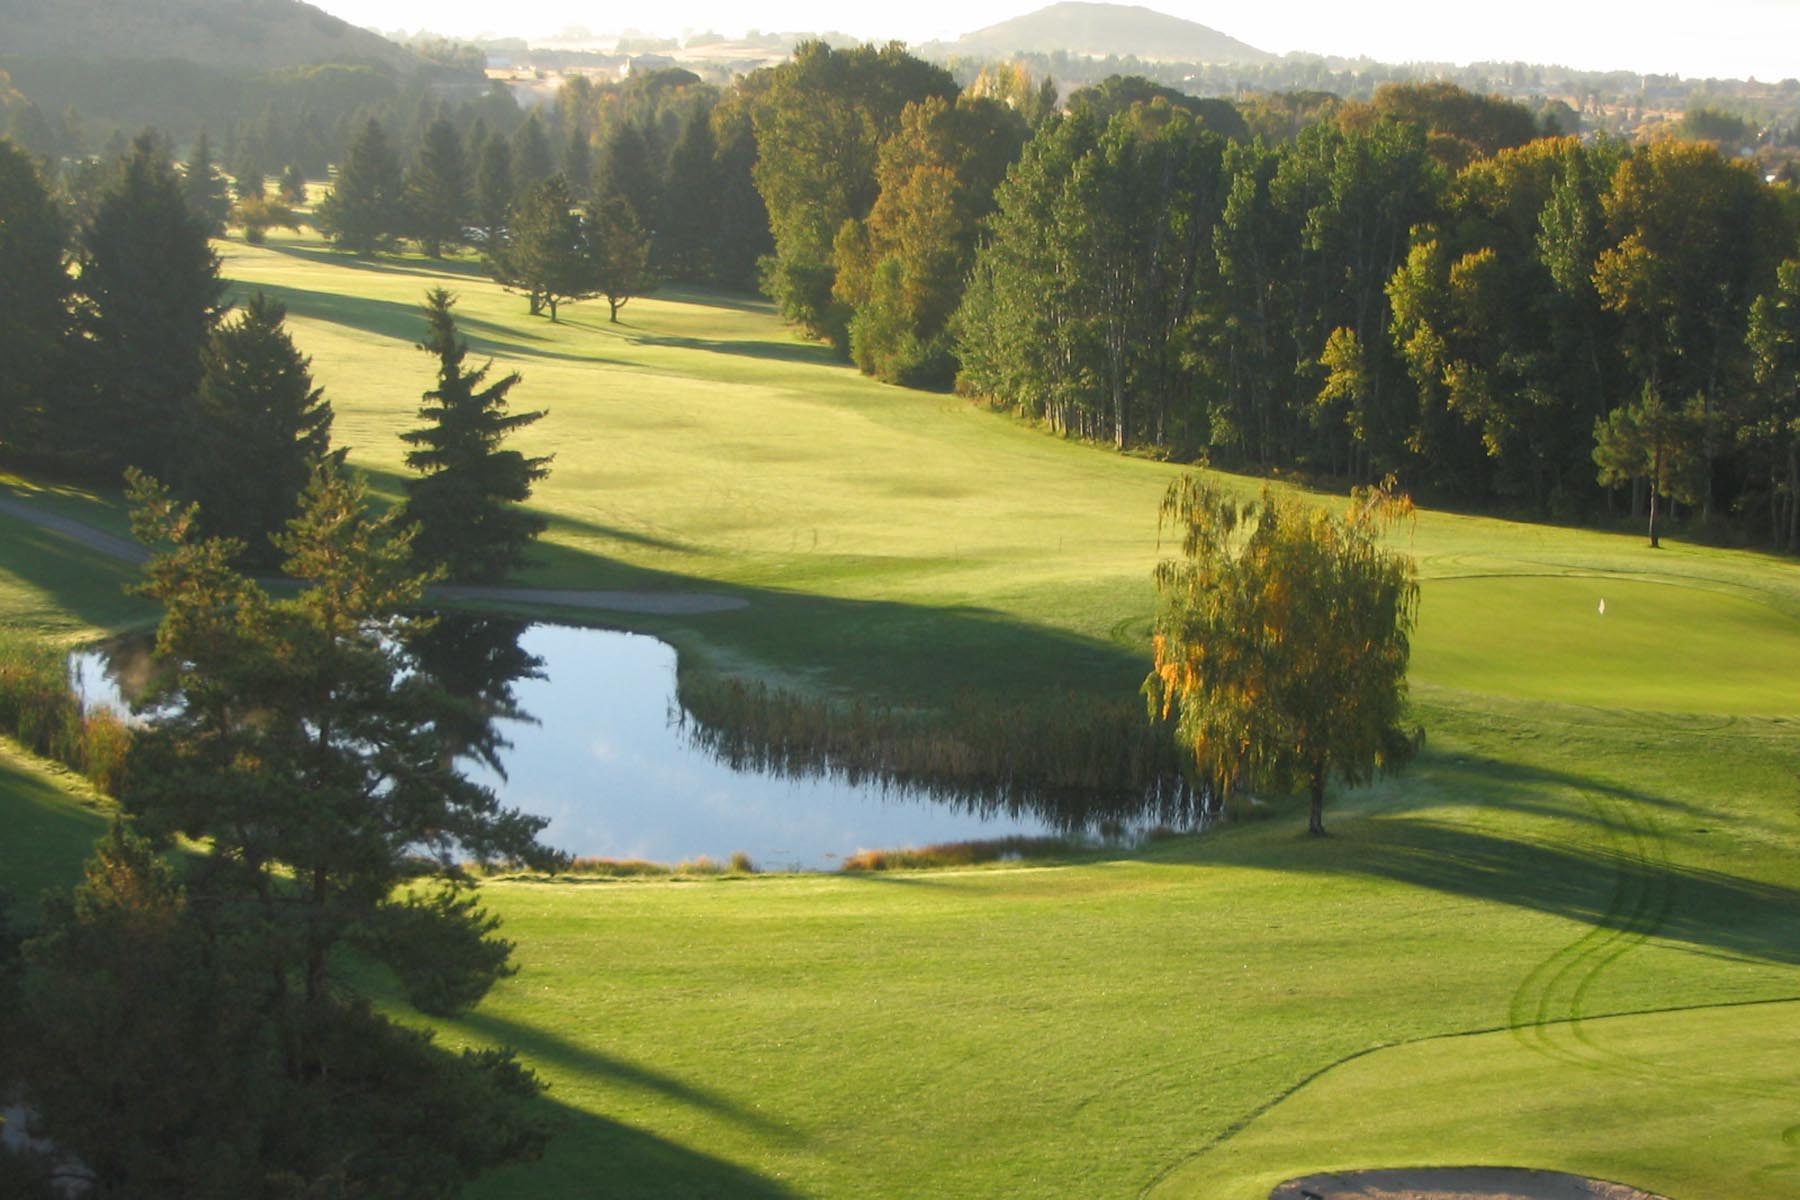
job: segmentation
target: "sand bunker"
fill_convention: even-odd
[[[1471,1167],[1392,1169],[1319,1174],[1283,1183],[1272,1192],[1269,1200],[1663,1200],[1667,1199],[1626,1185],[1558,1173],[1514,1168]]]

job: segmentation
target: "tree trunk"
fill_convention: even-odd
[[[1649,486],[1649,522],[1648,531],[1650,548],[1660,548],[1659,536],[1656,527],[1658,511],[1658,501],[1662,479],[1664,456],[1663,447],[1659,441],[1653,451],[1652,469]]]
[[[1315,766],[1310,778],[1310,799],[1308,833],[1314,836],[1321,836],[1325,834],[1322,816],[1326,776],[1326,770],[1323,764]]]
[[[549,318],[552,323],[557,323],[557,315],[558,303],[557,298],[553,295],[547,295],[546,300],[549,310]]]

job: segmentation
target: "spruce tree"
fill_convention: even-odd
[[[191,210],[203,221],[210,236],[222,236],[230,206],[230,197],[227,182],[214,162],[207,132],[203,129],[199,134],[183,170],[182,192]]]
[[[471,205],[469,171],[461,140],[447,118],[439,117],[427,128],[407,180],[406,194],[411,230],[428,256],[434,259],[442,258],[445,245],[460,242]]]
[[[515,188],[521,191],[531,184],[547,178],[556,170],[549,142],[537,113],[533,111],[513,135],[511,146],[512,174]]]
[[[562,173],[569,183],[572,190],[578,195],[586,193],[593,185],[594,167],[592,150],[586,130],[578,126],[571,131],[563,156]]]
[[[82,234],[77,267],[79,331],[83,340],[81,397],[72,424],[59,423],[67,450],[88,456],[95,465],[110,469],[131,465],[168,475],[185,425],[184,410],[195,394],[201,375],[201,350],[224,311],[224,283],[203,222],[190,211],[178,181],[154,136],[139,135],[120,173],[99,198],[95,213]]]
[[[451,294],[440,288],[428,292],[425,313],[430,331],[419,347],[439,360],[437,387],[425,393],[419,416],[427,423],[400,436],[413,448],[406,455],[406,465],[422,475],[408,482],[405,517],[418,525],[413,551],[421,565],[442,567],[452,581],[496,582],[525,562],[528,545],[548,526],[545,519],[518,506],[531,496],[532,484],[548,475],[549,456],[529,457],[500,447],[507,435],[544,417],[544,411],[509,413],[505,396],[521,377],[515,372],[487,384],[491,362],[471,371],[464,366],[469,346],[456,332]]]
[[[706,280],[711,268],[711,241],[719,225],[718,175],[715,167],[716,145],[709,112],[696,107],[684,123],[671,158],[656,248],[661,269],[676,277],[697,282]]]
[[[54,398],[63,386],[70,286],[67,264],[67,228],[60,209],[50,194],[31,155],[7,140],[0,138],[0,314],[0,361],[7,365],[0,373],[0,447],[40,449],[45,438],[45,423],[55,416]]]
[[[192,408],[175,483],[184,497],[200,505],[200,527],[204,534],[243,541],[247,563],[272,567],[277,559],[271,538],[292,519],[315,462],[328,453],[333,412],[309,374],[310,360],[300,354],[284,327],[285,306],[258,291],[236,319],[215,331],[202,356],[204,373]]]
[[[392,245],[404,222],[402,171],[379,122],[371,117],[351,145],[334,179],[332,190],[318,206],[318,226],[339,247],[357,254],[368,254]]]
[[[476,222],[481,231],[484,246],[492,248],[497,245],[506,228],[515,196],[511,146],[497,134],[489,137],[481,149],[476,182]]]
[[[636,220],[645,229],[659,228],[659,171],[652,165],[650,148],[642,130],[631,121],[620,121],[611,130],[603,146],[597,173],[595,191],[597,198],[620,197],[629,205]]]

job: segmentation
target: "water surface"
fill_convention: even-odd
[[[1100,822],[1070,828],[1067,811],[1044,817],[1021,805],[932,797],[921,791],[828,774],[800,776],[731,766],[698,743],[676,697],[676,652],[664,642],[637,634],[448,614],[414,647],[421,665],[454,692],[478,700],[486,720],[460,733],[469,776],[491,787],[507,805],[548,818],[543,841],[573,855],[673,863],[705,856],[720,860],[742,850],[762,869],[829,869],[854,852],[1003,836],[1097,835]],[[75,656],[71,669],[87,701],[114,703],[140,692],[148,674],[147,643],[125,638]],[[1114,813],[1105,828],[1122,837]]]

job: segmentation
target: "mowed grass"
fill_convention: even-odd
[[[1425,578],[1412,681],[1430,743],[1410,774],[1331,800],[1332,838],[1310,841],[1278,799],[1261,819],[1097,864],[829,877],[488,885],[523,969],[445,1039],[516,1044],[544,1075],[567,1125],[544,1162],[482,1183],[479,1196],[1187,1196],[1253,1200],[1285,1177],[1328,1167],[1482,1162],[1572,1170],[1625,1180],[1683,1200],[1774,1200],[1795,1195],[1800,1077],[1793,1069],[1799,990],[1800,567],[1750,553],[1430,512],[1402,534]],[[521,448],[559,456],[538,500],[553,523],[538,584],[731,591],[752,601],[741,613],[625,621],[675,640],[692,662],[844,694],[931,703],[962,687],[1132,689],[1145,669],[1157,500],[1178,468],[1062,442],[956,399],[875,385],[790,337],[761,305],[682,295],[633,302],[616,328],[591,304],[554,327],[465,267],[344,260],[302,240],[227,249],[227,274],[286,299],[296,337],[339,412],[337,437],[389,495],[399,494],[401,444],[432,362],[410,347],[425,286],[451,286],[476,349],[525,374],[514,401],[551,410]],[[123,572],[34,540],[0,548],[0,615],[59,636],[143,618],[116,590]],[[31,836],[43,851],[14,854],[46,876],[72,874],[79,837]],[[52,502],[118,527],[114,499],[63,495]],[[40,793],[0,778],[7,815]]]

